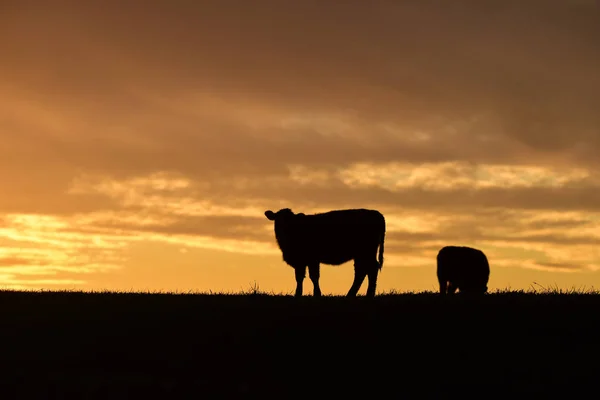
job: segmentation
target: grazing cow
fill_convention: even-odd
[[[489,279],[490,269],[487,257],[481,250],[468,247],[456,246],[446,246],[441,249],[437,256],[437,275],[440,287],[440,294],[454,294],[457,289],[462,293],[477,293],[482,294],[488,291],[487,284]]]
[[[321,291],[319,286],[320,264],[337,265],[353,260],[355,270],[354,281],[346,296],[355,297],[367,275],[368,277],[367,297],[375,296],[377,277],[383,263],[385,228],[385,217],[377,210],[360,209],[338,210],[309,215],[293,213],[291,209],[287,208],[275,212],[269,210],[265,212],[265,216],[274,223],[275,236],[285,262],[294,268],[297,285],[295,295],[302,296],[304,278],[308,267],[309,275],[314,287],[313,296],[321,296]],[[376,256],[379,246],[378,261]]]

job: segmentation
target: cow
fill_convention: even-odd
[[[481,250],[463,246],[446,246],[439,251],[437,257],[437,276],[441,295],[454,294],[457,289],[462,293],[471,294],[482,294],[487,292],[487,285],[490,273],[490,269],[487,257]]]
[[[354,259],[355,272],[353,283],[346,296],[355,298],[366,276],[368,276],[367,297],[374,297],[378,274],[383,265],[385,230],[385,218],[379,211],[366,209],[354,209],[338,210],[308,215],[301,213],[296,214],[288,207],[275,212],[268,210],[264,213],[269,220],[274,221],[274,233],[284,261],[295,270],[296,286],[295,297],[301,297],[303,292],[303,281],[308,267],[309,275],[314,287],[313,296],[322,296],[319,284],[320,264],[324,264],[337,266]]]

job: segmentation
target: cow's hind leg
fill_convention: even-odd
[[[297,283],[295,295],[297,297],[301,297],[303,293],[303,281],[305,277],[306,273],[306,266],[302,266],[300,267],[294,267],[295,273],[296,283]]]
[[[355,270],[354,281],[348,293],[347,292],[347,297],[355,297],[357,294],[364,280],[367,275],[367,269],[364,264],[362,264],[355,262],[354,266]]]
[[[320,265],[319,263],[315,263],[308,266],[309,272],[309,276],[313,284],[314,289],[313,294],[313,296],[317,297],[321,296],[321,292],[319,284],[320,272]]]
[[[366,296],[369,297],[375,297],[378,276],[379,270],[379,264],[376,260],[372,263],[371,263],[367,271],[368,280],[368,284]]]
[[[456,291],[458,287],[458,285],[454,282],[450,281],[448,285],[448,294],[454,294]]]

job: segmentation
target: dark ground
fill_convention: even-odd
[[[507,395],[518,398],[544,395],[595,396],[600,380],[600,295],[554,295],[514,293],[489,294],[479,300],[460,297],[442,299],[434,294],[408,294],[379,296],[374,299],[334,297],[323,298],[258,295],[205,295],[51,292],[0,292],[0,352],[2,364],[0,399],[103,398],[107,399],[160,398],[260,398],[325,397],[369,394],[397,398],[441,398],[444,393],[486,398]]]

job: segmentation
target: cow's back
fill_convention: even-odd
[[[318,259],[321,263],[336,265],[341,264],[361,255],[375,253],[381,239],[381,235],[385,230],[385,221],[383,216],[379,211],[364,209],[352,209],[348,210],[338,210],[317,214],[305,216],[303,233],[307,236],[307,251],[312,259]]]

